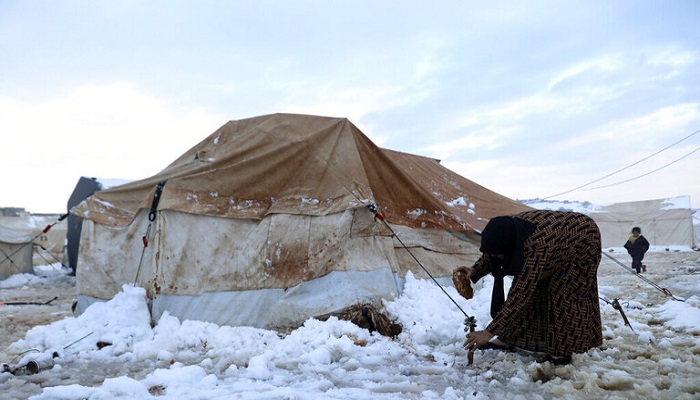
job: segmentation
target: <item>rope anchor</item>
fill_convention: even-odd
[[[617,298],[616,298],[611,301],[605,297],[600,297],[599,295],[599,298],[608,304],[612,306],[615,310],[619,311],[623,319],[625,325],[629,327],[633,332],[634,330],[625,314],[623,309],[619,301],[621,299]]]
[[[622,317],[625,324],[625,325],[629,326],[632,331],[634,331],[634,330],[625,314],[623,309],[620,303],[619,302],[619,298],[615,298],[614,300],[613,298],[612,304],[613,308],[619,311]]]
[[[366,207],[374,215],[376,219],[382,221],[392,234],[392,236],[396,238],[402,246],[411,256],[421,268],[465,316],[465,332],[468,330],[474,333],[476,326],[476,320],[474,316],[469,316],[447,292],[414,255],[398,236],[394,230],[389,225],[382,214],[378,210],[377,205],[371,204]],[[474,349],[471,349],[468,354],[468,365],[473,364],[473,357]]]

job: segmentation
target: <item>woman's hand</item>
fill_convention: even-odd
[[[474,350],[480,346],[487,343],[491,339],[495,336],[495,335],[486,330],[481,331],[471,332],[466,335],[466,339],[464,343],[465,349],[470,350]]]

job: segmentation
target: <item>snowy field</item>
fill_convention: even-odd
[[[42,369],[36,374],[0,373],[0,398],[5,399],[440,399],[700,399],[700,254],[687,248],[652,248],[645,261],[649,268],[645,276],[686,301],[675,301],[604,256],[599,272],[602,320],[605,340],[602,347],[574,356],[571,365],[557,366],[541,361],[541,355],[516,352],[476,351],[473,365],[467,365],[467,353],[462,347],[464,336],[463,315],[433,282],[408,279],[404,295],[385,304],[388,315],[402,324],[405,331],[395,340],[371,333],[343,320],[307,321],[305,325],[287,334],[253,328],[220,326],[165,316],[152,329],[142,289],[127,286],[112,301],[93,305],[80,318],[71,317],[70,306],[74,298],[74,279],[61,270],[43,266],[33,275],[16,275],[0,282],[0,301],[7,303],[45,302],[58,297],[48,305],[0,305],[0,361],[13,369],[35,359]],[[489,322],[488,312],[492,280],[488,278],[476,290],[474,300],[464,301],[452,287],[445,288],[468,314],[476,316],[480,330]],[[628,266],[631,260],[621,247],[605,251]],[[617,297],[632,327],[626,326],[619,312],[607,303]]]

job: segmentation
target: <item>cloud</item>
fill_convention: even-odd
[[[700,60],[700,50],[686,50],[679,48],[661,48],[649,52],[647,56],[649,65],[671,66],[674,69],[681,69],[692,65],[696,63]]]
[[[226,118],[198,109],[183,110],[164,100],[147,94],[128,82],[83,86],[52,99],[33,103],[5,97],[0,99],[0,107],[3,117],[0,121],[0,131],[10,133],[4,141],[7,150],[2,160],[3,171],[13,171],[3,175],[2,182],[3,192],[1,202],[4,206],[18,206],[27,208],[34,212],[58,212],[63,208],[80,176],[92,176],[108,179],[140,179],[157,173],[190,147],[204,138],[226,122]],[[51,204],[48,210],[46,204]]]
[[[609,55],[581,61],[580,61],[568,66],[562,71],[555,74],[547,85],[546,90],[551,91],[555,89],[559,85],[569,80],[585,74],[599,74],[619,70],[624,66],[620,55]]]
[[[564,152],[585,146],[598,145],[615,146],[621,149],[629,149],[640,146],[630,146],[630,143],[642,143],[646,142],[653,143],[652,149],[661,149],[665,145],[670,145],[675,139],[681,139],[692,127],[693,122],[700,120],[700,103],[685,103],[671,106],[663,107],[649,114],[620,119],[601,125],[575,136],[570,136],[548,147],[548,150],[555,152]],[[646,145],[641,149],[648,149]]]
[[[507,143],[512,143],[527,140],[531,141],[537,137],[540,132],[533,130],[533,124],[528,120],[535,119],[545,120],[547,116],[556,113],[560,117],[565,114],[577,114],[583,112],[588,106],[579,99],[546,92],[542,91],[534,94],[484,107],[473,108],[467,111],[454,112],[452,118],[444,124],[443,131],[459,132],[459,137],[452,140],[442,140],[425,148],[429,154],[437,153],[443,155],[437,158],[447,158],[463,150],[474,150],[483,149],[492,150],[500,147]]]

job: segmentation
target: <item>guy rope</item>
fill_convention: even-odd
[[[449,294],[415,256],[386,221],[384,216],[379,212],[377,206],[371,203],[368,207],[369,211],[373,213],[376,219],[382,221],[392,234],[394,238],[396,238],[402,246],[421,268],[465,316],[465,331],[474,332],[476,327],[476,320],[474,316],[469,316]],[[469,350],[468,364],[471,365],[473,361],[473,355],[474,349]]]
[[[615,258],[611,256],[604,252],[602,254],[614,261],[624,269],[633,274],[639,278],[643,280],[653,287],[660,291],[666,296],[668,296],[675,300],[680,301],[684,301],[684,300],[676,297],[666,288],[664,288],[647,278],[641,274],[636,272]]]

